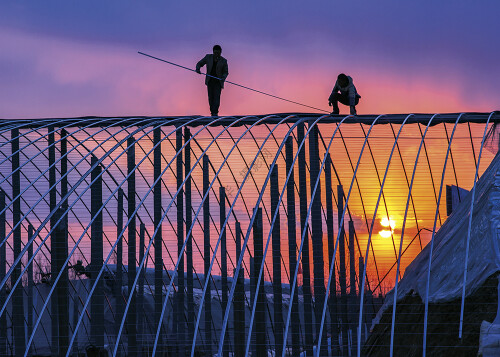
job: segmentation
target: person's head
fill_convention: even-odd
[[[222,50],[221,46],[219,45],[214,45],[213,48],[213,52],[214,56],[219,57],[221,56]]]
[[[340,73],[337,78],[338,84],[342,87],[346,87],[349,83],[348,77],[344,73]]]

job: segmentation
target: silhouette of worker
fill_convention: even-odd
[[[206,64],[207,68],[205,82],[207,86],[210,111],[212,116],[218,116],[221,92],[224,86],[224,82],[228,74],[228,67],[227,60],[221,56],[222,50],[220,45],[215,45],[213,48],[213,54],[208,54],[196,64],[196,72],[201,74],[200,68]],[[211,77],[217,77],[217,79]]]
[[[331,94],[329,98],[329,106],[333,106],[332,114],[339,114],[338,102],[350,106],[350,114],[353,115],[357,114],[355,106],[358,104],[361,97],[357,92],[356,88],[351,77],[342,73],[338,75],[337,80]]]

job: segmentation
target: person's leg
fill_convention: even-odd
[[[350,100],[348,95],[346,94],[337,93],[335,96],[335,104],[333,104],[334,108],[336,107],[337,109],[337,114],[339,114],[338,103],[339,102],[344,105],[349,106],[350,106]]]
[[[344,105],[349,106],[350,106],[350,99],[348,95],[346,94],[340,94],[339,92],[338,97],[338,102],[339,102]]]
[[[220,99],[222,88],[220,84],[218,83],[217,82],[214,86],[213,99],[213,111],[211,108],[212,114],[212,116],[218,116],[218,114],[220,103]]]
[[[356,97],[355,99],[355,103],[354,107],[351,108],[351,114],[353,115],[357,115],[356,106],[359,102],[359,97]]]
[[[208,96],[210,111],[212,116],[213,116],[214,110],[214,87],[212,83],[210,81],[207,85]]]
[[[333,94],[332,109],[332,114],[339,114],[339,110],[338,103],[340,95],[340,93],[335,93]]]

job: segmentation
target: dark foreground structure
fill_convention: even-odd
[[[85,354],[196,356],[312,356],[383,355],[436,350],[435,331],[448,330],[447,320],[466,324],[459,342],[440,346],[438,351],[477,351],[477,322],[490,317],[496,306],[472,319],[470,310],[456,309],[456,304],[468,306],[478,292],[487,290],[489,302],[496,301],[496,292],[486,278],[496,272],[485,266],[477,285],[467,283],[461,297],[443,290],[435,306],[430,293],[413,296],[410,290],[412,275],[403,277],[400,297],[396,290],[405,269],[417,255],[433,257],[433,244],[440,227],[459,209],[466,250],[476,223],[467,221],[480,197],[473,199],[478,179],[494,160],[497,148],[496,127],[500,114],[494,113],[416,114],[348,117],[310,114],[281,114],[241,117],[180,117],[74,118],[0,121],[0,355],[74,355]],[[393,321],[390,299],[398,295],[397,322]],[[467,271],[467,260],[476,262],[473,247],[469,256],[465,256],[459,272]],[[424,257],[421,265],[411,270],[416,277],[427,272]],[[451,319],[438,319],[439,304],[443,304]],[[433,283],[431,263],[427,281]],[[412,327],[404,338],[406,324]]]

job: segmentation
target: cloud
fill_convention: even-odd
[[[362,97],[358,112],[488,111],[496,109],[500,71],[495,61],[500,49],[492,43],[494,34],[500,32],[500,26],[494,16],[499,7],[494,1],[484,1],[480,7],[469,2],[431,2],[426,0],[417,4],[404,4],[394,0],[349,2],[318,1],[313,4],[296,1],[284,3],[258,0],[250,4],[224,0],[214,4],[192,1],[175,2],[153,1],[146,5],[128,1],[108,1],[104,3],[91,0],[72,4],[65,1],[3,3],[0,7],[1,33],[0,69],[2,97],[0,116],[19,117],[86,115],[171,115],[207,113],[205,88],[199,76],[137,55],[137,49],[190,67],[217,42],[223,46],[223,54],[229,60],[230,80],[257,89],[317,107],[326,108],[326,100],[339,71],[352,75]],[[223,93],[221,114],[244,114],[311,110],[228,86]]]

